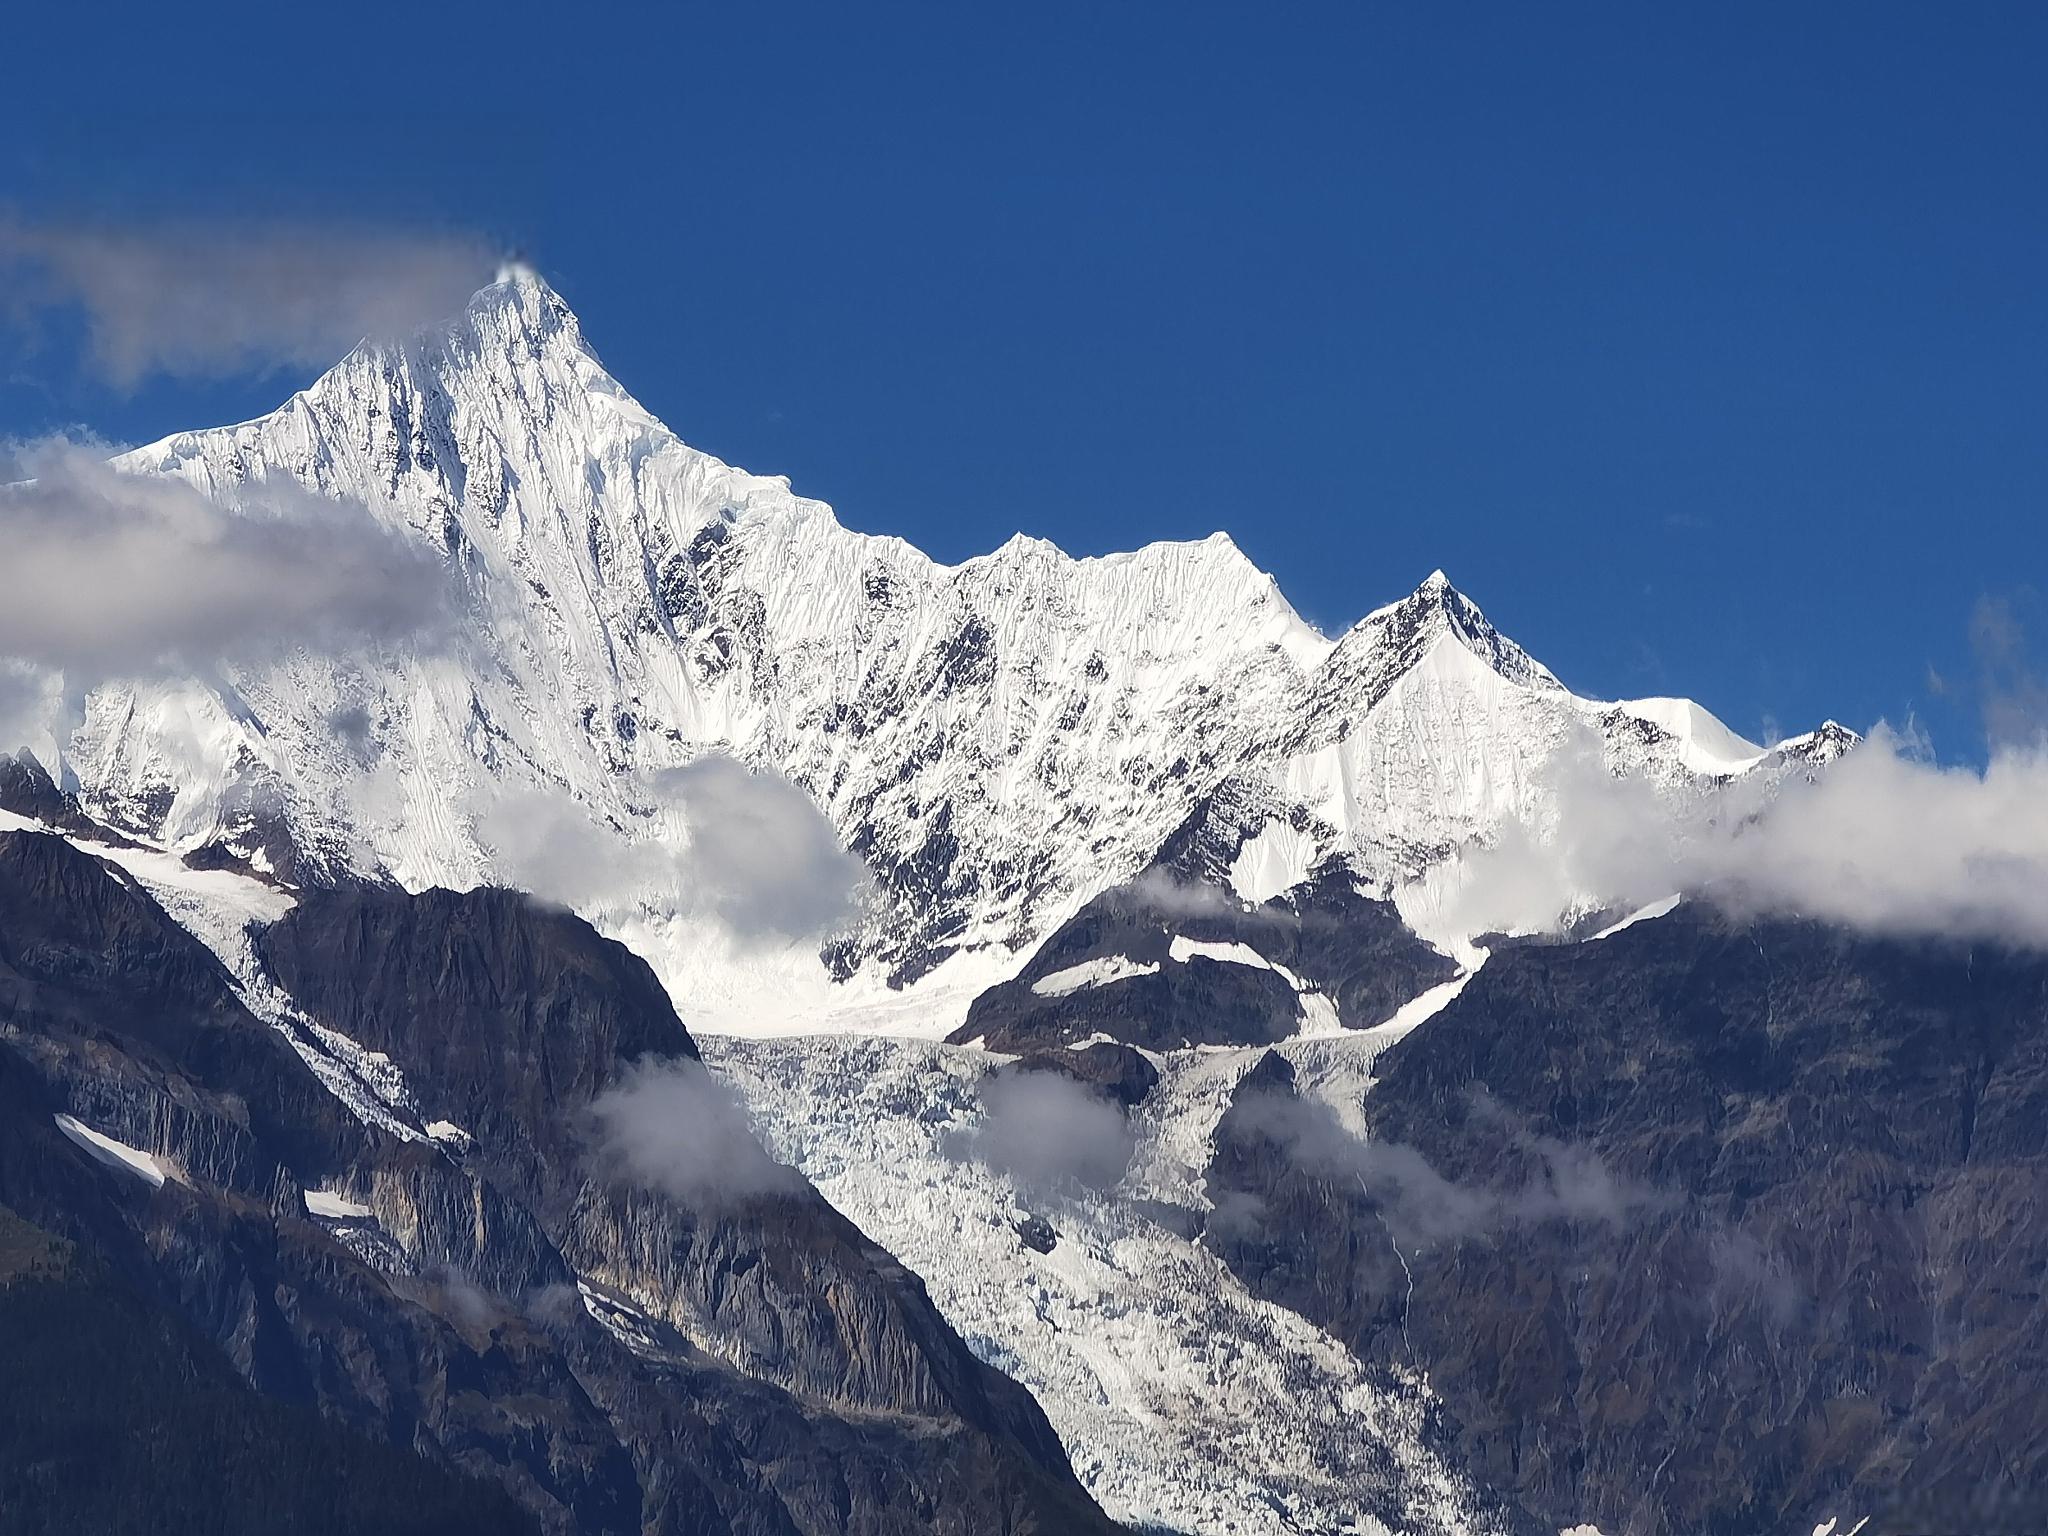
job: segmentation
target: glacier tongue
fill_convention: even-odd
[[[771,1150],[802,1169],[833,1204],[920,1276],[943,1313],[979,1355],[1031,1389],[1051,1418],[1083,1483],[1111,1515],[1146,1529],[1270,1536],[1305,1531],[1480,1533],[1506,1528],[1468,1478],[1441,1455],[1427,1386],[1411,1372],[1368,1367],[1294,1313],[1254,1298],[1209,1250],[1173,1222],[1198,1221],[1210,1130],[1257,1051],[1181,1052],[1161,1060],[1162,1080],[1141,1109],[1136,1167],[1112,1192],[1037,1191],[959,1153],[959,1137],[981,1119],[990,1059],[979,1051],[920,1042],[834,1037],[769,1041],[705,1040],[706,1058],[739,1088]],[[1052,1241],[1044,1252],[1019,1236],[1035,1217]]]
[[[1335,853],[1380,886],[1395,885],[1506,818],[1541,815],[1541,767],[1571,730],[1596,730],[1617,766],[1683,787],[1702,779],[1733,737],[1694,706],[1609,706],[1575,698],[1438,574],[1331,643],[1298,617],[1273,583],[1223,535],[1082,560],[1025,536],[957,566],[939,565],[899,539],[853,532],[781,479],[747,474],[683,444],[604,371],[564,302],[530,270],[511,269],[452,322],[395,345],[363,346],[268,417],[175,436],[120,457],[123,470],[175,476],[232,505],[284,485],[349,500],[443,552],[467,599],[470,620],[457,645],[345,657],[302,654],[215,680],[100,686],[66,747],[68,767],[96,815],[185,849],[212,842],[294,880],[367,872],[413,888],[519,880],[482,823],[507,793],[542,791],[572,806],[617,846],[688,839],[648,808],[647,779],[712,750],[782,774],[806,791],[875,876],[882,898],[863,927],[828,953],[741,954],[715,977],[722,940],[628,877],[585,911],[609,931],[633,934],[678,992],[723,990],[739,1023],[749,992],[773,993],[769,1025],[785,1029],[931,974],[961,952],[988,954],[995,972],[1103,887],[1134,875],[1195,820],[1221,841],[1220,879],[1248,840],[1261,850],[1237,877],[1256,891]]]

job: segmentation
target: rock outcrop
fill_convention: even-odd
[[[398,895],[364,888],[312,895],[258,939],[259,952],[308,1025],[351,1050],[419,1112],[367,1121],[323,1085],[282,1030],[250,1014],[222,963],[121,872],[51,834],[10,832],[0,846],[0,1201],[195,1329],[256,1392],[318,1411],[340,1428],[503,1487],[553,1532],[1046,1532],[1113,1530],[1075,1482],[1057,1442],[1029,1395],[974,1358],[932,1309],[919,1283],[757,1146],[737,1113],[710,1108],[695,1147],[733,1187],[712,1188],[618,1148],[596,1107],[650,1073],[702,1073],[691,1040],[646,966],[572,916],[502,891]]]
[[[1348,1136],[1330,1107],[1305,1099],[1277,1058],[1244,1079],[1217,1133],[1207,1240],[1254,1289],[1299,1311],[1371,1359],[1414,1360],[1449,1407],[1469,1469],[1552,1523],[1635,1533],[1753,1532],[1875,1517],[1871,1530],[2038,1528],[2048,1479],[2048,1426],[2033,1386],[2048,1365],[2048,1316],[2039,1303],[2048,1263],[2048,961],[1989,948],[1858,938],[1803,921],[1737,922],[1693,903],[1595,942],[1502,949],[1437,1017],[1384,1054],[1360,1108],[1370,1138]]]

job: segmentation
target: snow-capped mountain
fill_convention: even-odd
[[[1500,942],[1429,924],[1482,843],[1562,826],[1565,779],[1742,825],[1760,787],[1823,767],[1855,743],[1839,725],[1759,746],[1686,699],[1589,700],[1496,630],[1441,571],[1333,639],[1317,633],[1224,535],[1083,560],[1027,537],[952,567],[684,445],[603,370],[559,296],[514,269],[444,328],[358,351],[270,416],[126,453],[117,466],[253,509],[282,489],[338,498],[444,560],[462,609],[455,636],[95,689],[50,778],[0,757],[0,899],[64,940],[0,946],[16,1016],[0,1034],[0,1089],[43,1112],[0,1117],[34,1156],[0,1160],[42,1219],[137,1233],[228,1343],[253,1336],[221,1298],[299,1295],[300,1271],[259,1267],[247,1286],[181,1233],[187,1199],[287,1223],[248,1251],[402,1298],[371,1332],[405,1341],[436,1304],[469,1328],[479,1286],[533,1352],[490,1392],[447,1392],[433,1370],[397,1374],[448,1437],[566,1529],[633,1529],[623,1509],[716,1452],[724,1480],[639,1506],[648,1533],[712,1507],[793,1510],[797,1529],[846,1530],[845,1489],[899,1520],[934,1488],[965,1532],[1013,1490],[1018,1533],[1120,1519],[1153,1531],[1645,1531],[1798,1526],[1924,1487],[1985,1506],[2038,1484],[2035,1424],[2012,1374],[1980,1369],[2028,1347],[2035,1109],[2043,987],[2039,957],[1890,939],[1680,896],[1572,890],[1584,923]],[[717,753],[795,783],[873,875],[876,899],[849,931],[754,952],[644,873],[653,848],[687,871],[705,828],[660,799],[664,774]],[[800,1226],[722,1208],[728,1187],[619,1208],[619,1169],[581,1160],[592,1095],[629,1088],[651,1041],[696,1056],[683,1019],[801,1183]],[[571,913],[481,884],[528,882],[504,822],[544,801],[587,824],[600,870]],[[146,1033],[182,1007],[250,1052],[163,1065]],[[693,1175],[742,1144],[756,1174],[761,1152],[736,1119],[677,1150]],[[1754,1403],[1790,1404],[1794,1452],[1760,1457]],[[575,1408],[594,1381],[605,1400],[532,1437],[536,1382]],[[307,1357],[327,1359],[333,1335],[318,1308],[288,1318]],[[333,1381],[337,1403],[380,1397],[359,1358]],[[1894,1429],[1850,1436],[1889,1379]],[[1896,1190],[1946,1213],[1900,1236]],[[1000,1152],[1020,1115],[1045,1167]],[[759,1418],[767,1393],[796,1392],[803,1420]],[[666,1133],[700,1118],[692,1099],[650,1112]],[[668,1385],[704,1421],[675,1442]],[[83,1171],[129,1193],[104,1211]],[[1932,1273],[1984,1291],[1928,1292]]]
[[[1206,838],[1217,865],[1249,900],[1279,892],[1333,854],[1384,890],[1508,818],[1540,815],[1543,765],[1572,733],[1591,731],[1613,767],[1678,787],[1789,760],[1739,739],[1695,704],[1661,699],[1612,706],[1581,699],[1492,627],[1441,573],[1332,642],[1314,631],[1225,535],[1082,560],[1026,536],[954,567],[934,562],[901,540],[847,530],[826,506],[686,446],[604,371],[566,304],[530,270],[509,269],[448,325],[394,345],[364,345],[273,414],[234,427],[180,434],[121,456],[121,470],[174,476],[231,505],[286,485],[352,501],[446,554],[469,609],[460,645],[343,659],[309,654],[206,682],[100,687],[65,747],[65,770],[97,815],[180,848],[210,843],[320,879],[355,870],[417,888],[511,879],[480,820],[495,795],[532,788],[564,795],[621,842],[686,835],[647,811],[647,777],[716,750],[785,776],[808,793],[874,875],[882,900],[832,960],[873,985],[916,981],[956,954],[981,956],[977,975],[998,974],[1094,893],[1143,869],[1173,836]],[[666,914],[625,888],[598,920],[645,940],[672,981],[680,964]]]

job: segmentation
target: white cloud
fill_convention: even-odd
[[[585,911],[639,899],[674,898],[682,890],[684,865],[680,851],[670,843],[650,837],[631,842],[623,831],[595,821],[585,806],[563,791],[507,786],[486,803],[477,819],[480,839],[495,856],[504,881],[561,905]]]
[[[452,621],[454,604],[445,566],[427,549],[382,526],[364,507],[283,489],[265,493],[240,511],[222,507],[180,481],[118,472],[82,447],[46,442],[23,456],[35,478],[0,488],[0,655],[96,678],[165,670],[198,671],[299,645],[348,650],[369,641],[438,638]]]
[[[698,1061],[681,1058],[637,1066],[592,1102],[589,1112],[599,1132],[601,1150],[622,1178],[693,1206],[733,1201],[771,1194],[792,1194],[803,1187],[800,1175],[771,1159],[757,1141],[744,1110],[732,1092]]]
[[[689,832],[688,883],[693,900],[742,937],[788,941],[822,937],[852,919],[868,890],[868,874],[860,861],[842,847],[832,826],[803,791],[773,771],[754,772],[731,758],[713,754],[656,778],[656,793],[673,797]]]
[[[1107,1189],[1124,1177],[1135,1148],[1135,1137],[1122,1110],[1097,1089],[1054,1071],[1003,1071],[986,1078],[982,1092],[984,1119],[958,1141],[953,1151],[979,1160],[1032,1188],[1056,1188],[1071,1181],[1090,1188]]]
[[[1556,826],[1542,835],[1509,826],[1492,847],[1472,851],[1445,875],[1444,913],[1452,925],[1468,932],[1542,930],[1588,900],[1640,906],[1676,891],[1702,892],[1734,911],[1805,915],[1874,933],[1994,941],[2048,949],[2048,751],[2039,743],[1997,747],[1985,769],[1937,765],[1898,734],[1880,726],[1865,743],[1811,780],[1794,775],[1774,792],[1740,780],[1685,811],[1676,811],[1639,780],[1610,778],[1589,746],[1561,752],[1552,769]]]
[[[581,910],[656,899],[719,924],[744,947],[784,945],[819,941],[855,918],[871,886],[864,866],[841,846],[835,830],[806,794],[781,776],[715,754],[647,779],[636,788],[641,813],[629,828],[603,825],[567,793],[529,789],[503,790],[478,816],[480,836],[495,854],[505,878],[543,897]]]
[[[446,566],[431,550],[382,525],[367,508],[284,487],[263,488],[240,509],[224,508],[178,480],[118,472],[81,444],[47,441],[12,450],[32,479],[0,486],[0,746],[68,736],[91,688],[116,679],[217,676],[223,669],[275,661],[299,645],[345,656],[390,643],[437,650],[455,640],[462,599]]]
[[[292,365],[325,365],[366,337],[393,337],[458,312],[469,295],[490,280],[498,256],[476,236],[272,222],[182,223],[135,226],[0,222],[0,280],[17,315],[53,307],[75,307],[84,313],[92,362],[112,382],[125,388],[152,374],[222,376]]]

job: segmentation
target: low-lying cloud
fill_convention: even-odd
[[[865,867],[840,844],[836,831],[803,791],[777,773],[753,771],[732,758],[713,754],[657,777],[656,792],[673,798],[690,832],[688,879],[698,901],[737,934],[791,941],[823,936],[853,916],[869,885]]]
[[[1490,847],[1472,850],[1445,874],[1442,909],[1452,925],[1468,932],[1544,930],[1587,901],[1639,907],[1676,892],[1703,893],[1735,913],[1801,915],[1886,935],[1937,937],[2048,948],[2048,750],[2039,737],[1997,747],[1985,768],[1937,765],[1906,739],[1880,725],[1866,742],[1810,779],[1794,773],[1776,787],[1738,780],[1688,807],[1676,808],[1640,779],[1609,776],[1591,742],[1562,751],[1550,767],[1556,824],[1541,834],[1511,824]]]
[[[293,490],[266,492],[241,511],[223,507],[178,480],[118,472],[85,449],[50,443],[27,458],[36,478],[0,489],[0,653],[46,667],[101,676],[207,668],[300,645],[347,650],[365,643],[438,636],[451,621],[454,604],[445,566],[427,548],[380,524],[365,508]]]
[[[640,1063],[588,1107],[601,1154],[618,1178],[696,1207],[795,1193],[803,1186],[799,1174],[774,1160],[763,1150],[737,1097],[700,1062],[681,1057],[669,1061]]]
[[[1055,1071],[1002,1071],[986,1079],[981,1093],[985,1117],[952,1148],[959,1155],[975,1158],[1033,1189],[1056,1189],[1072,1184],[1095,1190],[1111,1188],[1125,1175],[1135,1150],[1135,1137],[1122,1110],[1098,1090]]]
[[[283,487],[256,492],[242,509],[227,509],[176,479],[118,472],[86,447],[44,442],[21,455],[34,478],[0,488],[0,722],[15,745],[52,696],[79,700],[92,686],[113,679],[213,675],[224,667],[264,663],[300,646],[344,654],[394,642],[438,648],[455,634],[461,602],[447,569],[432,551],[380,523],[366,508]]]
[[[716,922],[744,946],[772,946],[821,940],[856,918],[871,886],[866,870],[840,843],[834,828],[803,791],[773,771],[754,771],[728,757],[711,755],[679,769],[656,774],[640,785],[640,825],[633,829],[597,822],[586,807],[564,793],[518,788],[503,790],[479,815],[479,834],[496,855],[504,878],[544,898],[577,908],[653,898]]]
[[[422,325],[457,313],[470,294],[490,280],[499,254],[474,235],[276,222],[216,221],[131,226],[87,223],[35,224],[0,219],[0,280],[19,321],[34,311],[61,308],[83,312],[91,362],[107,380],[125,389],[154,374],[213,377],[331,363],[361,339],[402,337]]]
[[[1258,1134],[1284,1147],[1295,1164],[1322,1176],[1354,1179],[1377,1201],[1403,1237],[1431,1243],[1461,1241],[1512,1226],[1562,1220],[1619,1227],[1641,1213],[1671,1208],[1676,1198],[1615,1171],[1592,1147],[1513,1129],[1509,1139],[1534,1171],[1523,1182],[1507,1187],[1462,1183],[1444,1175],[1413,1145],[1362,1138],[1346,1130],[1328,1108],[1280,1091],[1256,1091],[1238,1098],[1229,1114],[1236,1130]],[[1507,1124],[1506,1116],[1485,1095],[1474,1095],[1473,1114]]]
[[[1163,868],[1149,868],[1138,875],[1129,885],[1132,895],[1147,908],[1165,917],[1187,919],[1240,914],[1242,907],[1219,887],[1193,880],[1184,880]]]

